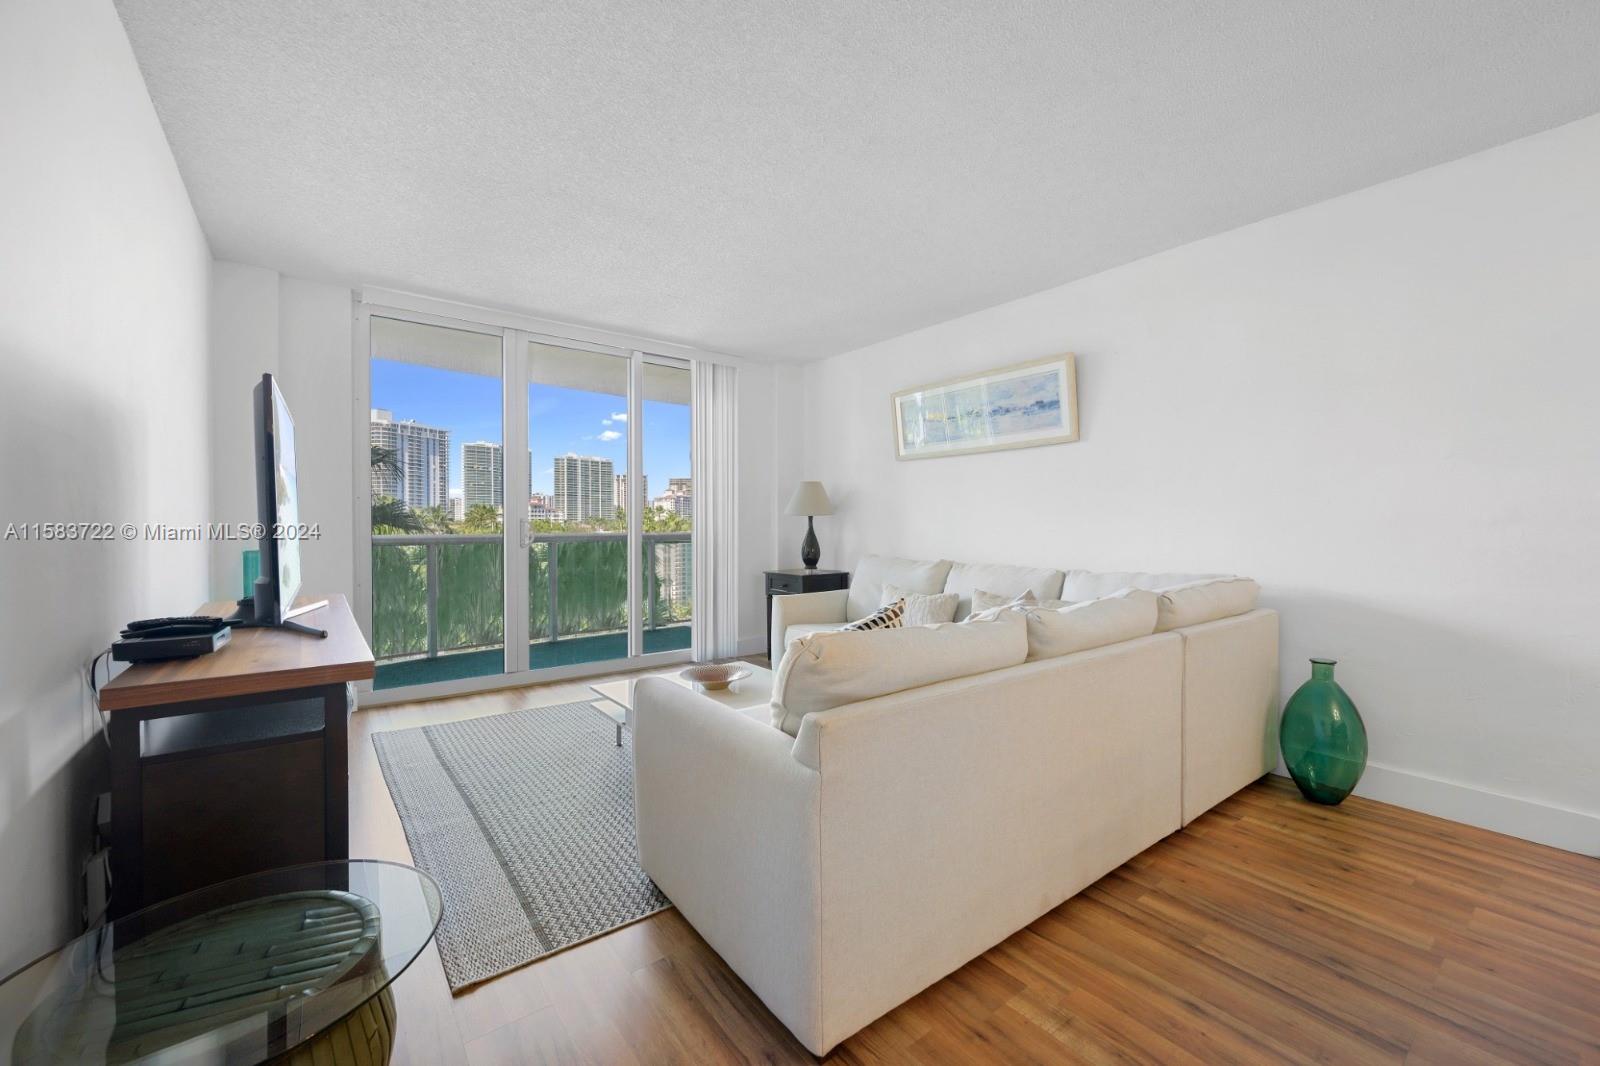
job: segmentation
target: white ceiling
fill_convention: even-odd
[[[305,276],[409,289],[757,357],[799,359],[829,356],[1600,111],[1600,3],[1496,0],[1243,0],[1220,4],[1041,0],[586,0],[582,2],[395,0],[117,0],[120,10],[214,254]]]

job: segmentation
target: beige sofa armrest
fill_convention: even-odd
[[[1259,608],[1248,613],[1173,630],[1184,639],[1183,714],[1184,718],[1183,821],[1185,825],[1251,782],[1274,769],[1278,758],[1279,675],[1279,620],[1276,611]]]
[[[775,671],[782,659],[786,647],[784,635],[790,625],[812,623],[842,623],[850,620],[847,616],[848,590],[831,590],[821,592],[774,596],[772,600],[770,667]]]
[[[820,1041],[819,776],[791,758],[792,739],[782,732],[662,678],[644,678],[636,685],[633,746],[637,834],[642,867],[683,915],[792,1031],[810,1046]]]

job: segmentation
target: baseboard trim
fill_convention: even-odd
[[[739,656],[759,655],[764,656],[769,654],[769,649],[764,635],[758,634],[757,635],[744,637],[739,640],[737,647]]]
[[[1600,856],[1600,816],[1494,792],[1370,762],[1354,794],[1588,856]]]

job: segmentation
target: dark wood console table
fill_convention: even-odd
[[[352,708],[348,683],[374,677],[374,659],[343,596],[331,596],[327,605],[298,619],[329,631],[326,640],[274,629],[234,629],[228,646],[198,658],[133,665],[100,690],[100,705],[108,720],[112,784],[111,821],[112,919],[171,896],[234,877],[292,864],[348,858],[348,718]],[[207,603],[196,614],[227,615],[233,603]]]

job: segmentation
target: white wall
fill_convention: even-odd
[[[803,448],[804,476],[822,479],[839,506],[833,560],[849,563],[865,551],[1068,567],[1243,572],[1261,580],[1265,603],[1282,611],[1284,694],[1307,677],[1307,656],[1332,656],[1370,731],[1372,765],[1360,791],[1454,818],[1600,854],[1600,611],[1600,441],[1594,405],[1600,379],[1600,116],[1140,261],[1112,271],[809,366]],[[889,396],[895,389],[1069,349],[1078,353],[1082,441],[1062,446],[901,463],[893,459]]]
[[[208,517],[206,337],[209,252],[115,11],[106,0],[0,5],[0,293],[0,527],[31,522],[202,523]],[[31,544],[0,538],[0,974],[6,973],[78,931],[80,865],[86,851],[91,793],[105,785],[105,758],[83,676],[85,665],[133,617],[188,613],[206,598],[206,553],[202,543],[122,540]]]
[[[354,471],[350,429],[352,381],[350,364],[353,321],[351,290],[344,287],[282,276],[273,270],[218,260],[212,268],[212,377],[210,393],[214,453],[212,477],[213,521],[236,523],[256,521],[251,395],[263,372],[273,372],[285,394],[296,423],[297,472],[302,522],[320,525],[321,537],[301,542],[304,594],[353,596],[353,513]],[[211,548],[211,590],[216,599],[242,596],[242,551],[256,544],[217,542]]]

